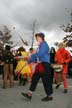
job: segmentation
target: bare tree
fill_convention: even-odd
[[[3,27],[3,30],[0,30],[0,45],[3,47],[6,43],[12,45],[13,44],[13,40],[12,42],[11,39],[12,37],[11,32],[5,24]]]
[[[67,34],[63,39],[63,42],[67,43],[68,48],[69,47],[72,47],[72,11],[70,14],[70,21],[66,26],[64,25],[61,26],[62,30]]]

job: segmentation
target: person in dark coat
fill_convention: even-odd
[[[0,75],[4,74],[3,73],[3,57],[2,50],[0,50]]]
[[[55,54],[56,52],[54,47],[51,47],[50,52],[50,63],[55,63]]]
[[[55,56],[56,52],[54,47],[51,47],[50,52],[50,62],[51,64],[55,64]],[[51,67],[52,79],[52,83],[56,82],[55,83],[57,82],[55,81],[54,80],[54,71],[53,67]]]
[[[10,50],[10,46],[8,45],[5,46],[5,50],[3,54],[4,70],[4,72],[3,76],[4,74],[3,79],[3,88],[6,88],[7,86],[7,80],[9,76],[9,83],[11,88],[13,85],[13,68],[14,58]]]

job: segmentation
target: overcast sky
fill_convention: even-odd
[[[20,34],[24,39],[28,39],[28,41],[31,40],[32,36],[32,27],[35,21],[36,26],[35,29],[37,32],[41,31],[45,33],[47,42],[51,45],[55,42],[57,41],[61,41],[62,39],[65,35],[65,33],[59,28],[62,24],[66,24],[69,20],[69,14],[72,10],[72,0],[0,0],[0,25],[6,25],[8,26],[12,29],[12,27],[15,27],[15,30],[12,30],[12,31],[14,35],[13,36],[14,41],[18,43],[20,42],[19,37],[18,39],[18,34]]]

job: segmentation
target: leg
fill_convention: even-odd
[[[54,76],[54,70],[51,65],[51,74],[52,82],[53,84]]]
[[[58,89],[61,84],[61,80],[60,82],[62,76],[61,73],[54,72],[54,75],[56,83],[56,87],[54,88]]]
[[[29,99],[31,99],[32,95],[32,92],[35,91],[37,84],[40,78],[40,74],[35,72],[33,75],[31,83],[29,90],[29,92],[27,93],[22,92],[21,94],[25,97]]]
[[[52,84],[52,76],[50,67],[51,66],[47,63],[44,64],[45,68],[45,72],[41,75],[43,76],[41,76],[44,88],[45,89],[46,97],[43,98],[42,101],[49,101],[53,99],[51,95],[52,95],[53,91]]]
[[[64,93],[67,93],[68,87],[68,85],[66,76],[67,72],[67,67],[64,67],[63,70],[62,75],[64,87]]]
[[[27,79],[27,73],[26,73],[22,75],[22,81],[23,83],[21,84],[26,85]]]
[[[19,78],[19,85],[23,84],[22,83],[22,77],[20,73]]]
[[[42,80],[45,91],[47,96],[49,96],[53,93],[52,84],[51,73],[48,71],[47,73],[43,73],[42,76]]]
[[[29,90],[31,91],[35,91],[37,85],[40,78],[40,74],[35,72],[33,75],[31,83]]]
[[[4,64],[4,72],[3,76],[4,74],[3,79],[3,88],[6,88],[7,82],[8,70],[8,64]]]
[[[10,64],[9,76],[10,87],[14,86],[13,85],[13,64]]]

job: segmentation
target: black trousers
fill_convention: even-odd
[[[40,78],[42,79],[42,81],[46,95],[48,96],[52,94],[53,93],[52,82],[52,78],[51,74],[52,76],[51,71],[51,67],[49,63],[44,62],[42,63],[45,69],[45,71],[41,73],[35,71],[34,75],[33,75],[31,84],[29,90],[31,91],[35,91],[35,90]]]

